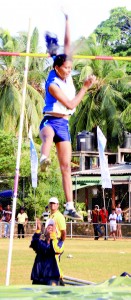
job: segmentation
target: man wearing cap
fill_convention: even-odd
[[[58,207],[59,209],[59,202],[57,198],[55,197],[51,197],[49,200],[50,215],[50,219],[53,219],[55,221],[57,232],[58,238],[59,238],[63,241],[65,240],[66,236],[66,224],[65,219],[63,215],[59,210]]]

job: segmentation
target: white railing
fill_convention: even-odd
[[[69,238],[73,238],[77,237],[82,238],[94,238],[94,234],[93,223],[83,222],[78,222],[72,221],[66,223],[67,227],[67,237]],[[122,237],[125,238],[131,238],[131,223],[126,223],[122,222],[121,225]],[[35,231],[36,230],[36,226],[35,222],[28,222],[26,226],[25,224],[25,237],[31,237]],[[4,234],[5,222],[0,222],[0,237],[4,237]],[[15,223],[15,228],[14,235],[15,239],[18,235],[18,223]],[[107,223],[107,237],[109,237],[110,229],[109,223]],[[44,224],[43,226],[43,233],[44,231]],[[104,230],[102,227],[102,231],[104,232]]]

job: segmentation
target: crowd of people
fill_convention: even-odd
[[[5,238],[9,238],[10,236],[11,227],[12,215],[12,210],[10,205],[7,205],[7,206],[4,210],[2,205],[0,202],[0,238],[4,237]],[[17,215],[15,220],[17,224],[18,228],[17,233],[18,234],[17,236],[20,240],[20,237],[24,238],[25,236],[25,227],[28,221],[28,217],[24,207],[20,207],[20,209]],[[2,232],[2,224],[4,224],[4,232]]]
[[[94,209],[92,211],[92,220],[94,231],[94,239],[97,240],[101,237],[104,236],[104,239],[107,240],[109,235],[110,236],[112,236],[116,241],[116,237],[118,238],[122,238],[121,224],[122,222],[122,210],[120,206],[120,203],[118,203],[116,207],[112,207],[112,210],[110,214],[108,214],[108,210],[103,206],[100,210],[98,205],[95,205]],[[110,224],[110,232],[108,235],[108,221]]]
[[[123,213],[119,202],[116,206],[116,208],[112,208],[112,212],[108,215],[108,211],[103,205],[100,209],[98,205],[95,205],[93,210],[91,211],[90,209],[90,218],[89,222],[92,222],[94,231],[94,239],[97,240],[101,237],[105,237],[104,238],[106,241],[110,235],[111,237],[111,234],[114,238],[122,238],[122,229],[121,231],[122,215]],[[57,219],[57,222],[59,225],[57,229],[58,233],[58,237],[60,235],[59,230],[59,228],[61,228],[61,232],[62,240],[64,240],[66,235],[66,230],[65,219],[64,215],[62,215],[58,209],[59,207],[59,202],[57,198],[56,197],[52,197],[49,202],[41,216],[42,227],[44,227],[46,222],[49,218],[53,219]],[[4,209],[2,208],[2,204],[0,204],[0,237],[4,237],[5,238],[10,237],[10,232],[12,215],[12,211],[10,205],[9,205]],[[17,237],[20,238],[20,237],[24,238],[25,236],[25,228],[28,222],[28,216],[26,212],[24,207],[20,207],[19,211],[16,216],[15,220],[17,224]],[[110,223],[110,233],[108,233],[108,223]],[[2,222],[4,225],[4,230],[2,235],[2,233]]]
[[[4,210],[1,203],[0,205],[0,237],[2,237],[2,222],[4,222],[4,233],[3,237],[6,238],[10,236],[10,228],[11,224],[12,212],[10,205],[7,205],[7,206]]]

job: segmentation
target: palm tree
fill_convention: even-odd
[[[20,112],[22,97],[22,89],[24,69],[24,61],[22,57],[3,56],[0,62],[0,129],[4,130],[8,132],[14,131],[17,135],[19,125],[20,117]],[[43,90],[41,86],[42,79],[44,78],[44,73],[42,72],[42,68],[44,63],[44,59],[37,59],[31,58],[29,61],[29,65],[28,80],[26,97],[25,110],[24,134],[26,137],[28,132],[30,124],[32,127],[33,135],[37,136],[38,132],[39,124],[42,117],[42,112],[43,100],[42,93],[43,95]],[[12,38],[9,33],[1,29],[0,31],[1,47],[1,51],[20,52],[25,52],[27,38],[27,34],[23,33],[16,38]],[[38,32],[36,28],[32,34],[31,43],[31,51],[38,50]]]
[[[122,128],[124,129],[126,123],[124,123],[121,115],[128,106],[130,102],[123,97],[125,91],[129,90],[130,87],[129,82],[129,77],[126,73],[126,64],[119,66],[118,62],[114,61],[111,62],[99,60],[86,60],[82,62],[78,60],[74,62],[74,68],[81,69],[81,75],[79,79],[75,79],[76,89],[80,89],[81,82],[88,74],[93,73],[97,76],[97,84],[88,91],[83,100],[76,110],[76,113],[72,117],[70,122],[73,147],[74,149],[76,146],[76,137],[77,133],[83,130],[92,131],[93,128],[99,125],[104,133],[107,137],[108,141],[108,148],[115,148],[121,140],[121,136]],[[96,36],[92,35],[88,40],[85,40],[85,44],[83,47],[84,51],[79,54],[88,55],[103,55],[105,52],[101,45],[97,45],[96,40]],[[105,55],[109,55],[107,53]]]

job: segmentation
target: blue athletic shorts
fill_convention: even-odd
[[[55,133],[53,141],[56,143],[64,141],[69,141],[71,140],[70,136],[69,127],[69,123],[67,119],[55,117],[53,116],[45,116],[41,122],[39,127],[40,131],[44,128],[44,127],[49,126],[53,129],[54,133]]]

